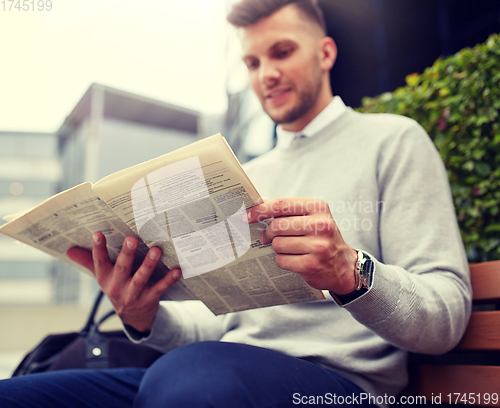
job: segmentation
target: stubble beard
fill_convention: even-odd
[[[264,108],[266,112],[273,121],[278,124],[285,124],[294,122],[306,114],[315,104],[320,94],[322,86],[321,75],[317,73],[314,76],[314,81],[309,81],[298,94],[298,102],[288,110],[279,115],[270,112]]]

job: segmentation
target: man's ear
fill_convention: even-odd
[[[337,54],[337,47],[335,41],[330,37],[324,37],[321,41],[321,54],[322,52],[321,61],[321,68],[326,71],[331,70],[336,60]]]

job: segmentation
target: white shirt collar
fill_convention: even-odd
[[[312,137],[335,120],[347,109],[341,98],[339,96],[335,96],[331,102],[310,122],[299,132],[294,132],[283,130],[280,124],[276,129],[277,135],[277,147],[282,148],[290,147],[294,140],[300,138],[301,136]]]

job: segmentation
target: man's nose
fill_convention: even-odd
[[[261,61],[259,73],[259,81],[263,84],[268,85],[273,84],[278,81],[281,75],[280,71],[277,66],[273,63],[269,61]]]

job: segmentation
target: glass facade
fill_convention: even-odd
[[[38,204],[56,193],[60,175],[58,153],[58,143],[56,134],[11,132],[0,132],[0,226],[6,222],[1,218],[9,214],[26,210]],[[1,289],[0,304],[44,304],[53,302],[54,272],[54,261],[49,257],[38,251],[0,234],[0,285]]]

